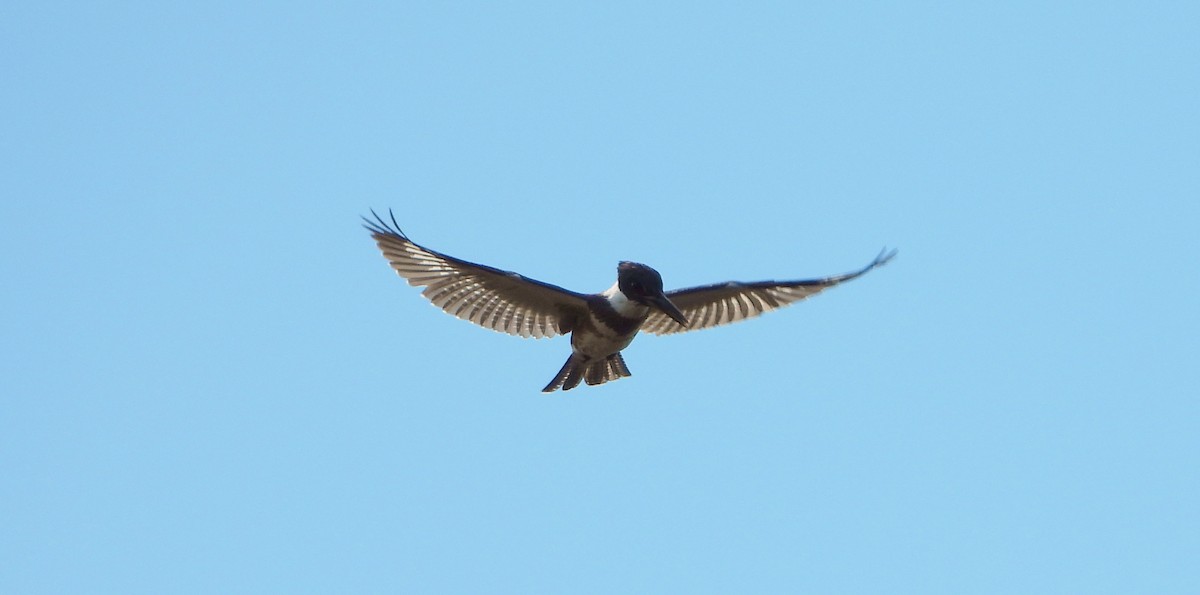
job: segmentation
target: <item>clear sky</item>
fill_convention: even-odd
[[[1200,9],[1192,3],[354,3],[331,9],[293,3],[13,3],[0,10],[0,340],[0,593],[1200,593],[1200,319]],[[389,269],[358,220],[371,209],[393,209],[408,234],[432,248],[584,292],[607,289],[620,259],[657,267],[669,286],[838,274],[866,264],[885,244],[901,251],[890,265],[779,313],[728,327],[668,337],[640,336],[625,353],[633,378],[548,396],[538,392],[569,355],[567,340],[518,340],[443,315]]]

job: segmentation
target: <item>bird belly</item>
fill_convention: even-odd
[[[595,331],[580,330],[572,334],[572,348],[577,353],[592,358],[603,358],[622,350],[630,344],[636,333],[631,333],[625,336],[607,335]]]
[[[637,327],[633,328],[631,332],[620,332],[593,318],[592,323],[572,333],[572,348],[577,353],[592,358],[603,358],[622,350],[630,344],[637,333]]]

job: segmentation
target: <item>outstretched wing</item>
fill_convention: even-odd
[[[897,252],[884,249],[870,264],[855,272],[819,279],[788,281],[769,281],[749,283],[728,282],[667,292],[667,296],[690,321],[688,328],[680,325],[660,311],[654,309],[640,331],[656,334],[667,334],[707,328],[748,319],[804,299],[828,288],[858,277],[875,268],[887,263]]]
[[[400,229],[391,213],[391,225],[373,211],[374,221],[364,218],[365,225],[396,272],[414,286],[424,286],[423,295],[444,311],[457,317],[496,331],[524,337],[542,338],[570,332],[579,313],[586,311],[586,303],[582,295],[556,286],[530,279],[518,274],[458,259],[423,247],[411,241]]]

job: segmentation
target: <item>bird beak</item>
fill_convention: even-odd
[[[686,328],[690,326],[688,320],[678,308],[664,295],[660,294],[651,298],[649,302],[666,314],[682,326]]]

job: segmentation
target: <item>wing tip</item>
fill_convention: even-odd
[[[854,279],[874,269],[885,265],[891,261],[898,253],[898,249],[890,248],[885,246],[869,264],[856,271],[824,280],[828,285],[833,285]]]
[[[362,215],[363,222],[363,226],[373,234],[392,235],[408,241],[408,236],[404,233],[396,220],[393,210],[389,207],[388,211],[390,223],[382,218],[372,207],[370,211],[374,221]]]
[[[869,271],[869,269],[885,265],[893,259],[898,253],[898,249],[893,248],[889,248],[885,246],[879,253],[867,268]]]

